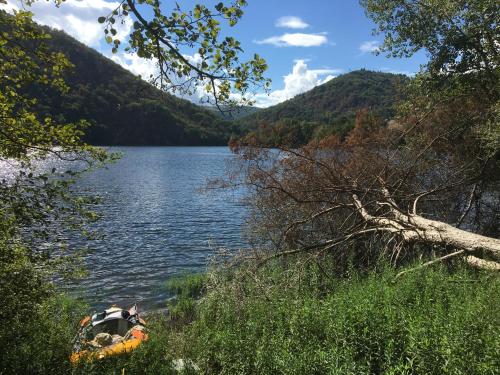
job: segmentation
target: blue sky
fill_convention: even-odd
[[[234,31],[249,52],[257,51],[269,61],[271,78],[278,78],[288,72],[293,61],[299,59],[308,59],[311,68],[326,68],[341,69],[345,72],[362,68],[379,70],[383,69],[413,73],[419,70],[419,65],[425,62],[424,54],[408,60],[388,59],[384,56],[375,56],[365,50],[361,52],[360,47],[363,43],[381,41],[383,36],[372,36],[372,29],[376,26],[364,15],[364,10],[359,4],[357,0],[289,0],[285,1],[267,0],[250,0],[245,12],[245,16]],[[301,47],[277,47],[271,44],[255,44],[255,41],[261,41],[274,36],[280,36],[287,33],[324,34],[328,42],[319,46]],[[293,16],[297,17],[309,26],[301,29],[293,29],[289,27],[276,27],[276,21],[285,16]]]
[[[261,93],[256,96],[257,106],[267,106],[279,103],[343,73],[362,68],[373,70],[409,74],[415,74],[426,61],[425,53],[421,52],[409,59],[400,59],[388,58],[382,55],[377,56],[372,53],[383,39],[382,35],[372,36],[372,31],[375,26],[365,15],[357,0],[249,0],[244,16],[235,27],[224,27],[223,31],[241,41],[247,57],[251,57],[255,51],[267,60],[269,67],[267,76],[272,79],[272,91],[270,97]],[[104,41],[102,26],[97,23],[97,17],[108,14],[118,3],[104,0],[67,0],[60,8],[56,8],[53,3],[39,0],[31,8],[38,22],[63,30],[93,48],[110,57],[134,73],[146,76],[155,70],[154,62],[141,60],[137,56],[125,54],[122,50],[118,55],[112,55],[109,47]],[[133,22],[130,19],[118,27],[119,36],[125,40]],[[177,0],[183,9],[188,9],[201,0]],[[163,1],[165,12],[175,3],[171,1]],[[17,0],[9,0],[11,7],[21,8]],[[213,6],[219,1],[202,1],[207,6]],[[184,50],[185,54],[195,57],[194,51]],[[189,98],[194,101],[199,100],[196,93]]]

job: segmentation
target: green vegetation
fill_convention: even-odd
[[[369,109],[376,115],[384,119],[391,119],[395,114],[396,106],[403,98],[405,86],[410,81],[407,76],[364,70],[358,70],[337,77],[309,91],[277,105],[259,111],[243,118],[238,121],[244,128],[255,132],[258,137],[269,140],[273,144],[291,143],[295,145],[302,145],[313,139],[320,139],[335,133],[343,138],[354,126],[355,113],[361,109]]]
[[[39,99],[38,108],[39,113],[49,115],[61,121],[77,121],[84,118],[90,125],[85,132],[84,140],[90,144],[101,145],[225,145],[232,134],[238,134],[236,127],[211,111],[169,94],[164,93],[89,47],[87,47],[61,31],[43,28],[51,37],[48,42],[53,50],[64,53],[75,66],[64,78],[71,90],[62,96],[50,88],[34,87],[30,93]]]
[[[338,278],[326,273],[330,260],[324,259],[317,263],[300,255],[285,262],[270,262],[256,271],[254,261],[246,262],[236,270],[214,270],[206,275],[204,296],[197,303],[178,311],[175,321],[158,318],[151,328],[151,340],[131,355],[85,366],[81,369],[82,373],[97,373],[110,374],[125,369],[125,374],[142,374],[173,373],[172,360],[181,358],[198,366],[202,373],[221,374],[249,373],[270,374],[443,374],[493,374],[497,371],[500,346],[499,324],[500,286],[498,278],[456,267],[453,271],[441,266],[419,273],[413,273],[394,281],[395,271],[383,266],[370,273],[351,272],[348,278]],[[193,285],[192,279],[188,278],[187,285]],[[181,317],[184,324],[177,324]]]
[[[75,197],[71,191],[71,182],[77,174],[111,160],[107,153],[82,143],[81,138],[86,122],[68,123],[40,114],[37,110],[37,99],[26,93],[30,86],[47,87],[61,94],[69,92],[63,77],[71,65],[64,55],[50,50],[45,42],[51,37],[39,29],[32,21],[30,13],[20,12],[13,16],[7,16],[4,11],[0,11],[0,101],[0,163],[4,166],[12,167],[12,173],[2,176],[0,183],[0,294],[2,302],[0,336],[4,346],[0,353],[0,374],[57,372],[68,368],[67,362],[75,316],[82,314],[71,301],[59,298],[52,281],[69,275],[76,276],[80,268],[77,249],[68,250],[63,239],[72,236],[84,235],[96,216],[90,209],[94,199],[86,196]],[[74,161],[81,164],[76,172],[69,163],[64,170],[36,168],[50,160]]]
[[[243,182],[255,189],[249,199],[255,209],[252,235],[270,250],[234,259],[203,274],[171,280],[167,286],[177,294],[167,317],[149,317],[150,340],[129,355],[70,367],[68,358],[78,319],[83,315],[81,304],[60,296],[52,280],[75,275],[79,266],[76,250],[68,251],[62,238],[77,233],[85,234],[96,215],[90,210],[95,199],[71,194],[71,183],[76,171],[41,171],[34,166],[52,159],[81,162],[90,168],[110,160],[107,154],[82,142],[83,137],[96,144],[143,144],[155,139],[157,144],[215,144],[229,135],[215,115],[169,96],[159,98],[157,90],[64,35],[36,26],[26,11],[10,16],[0,10],[0,161],[17,165],[16,174],[0,181],[0,294],[2,298],[0,373],[162,374],[174,372],[182,358],[186,371],[219,374],[245,373],[430,374],[496,374],[500,365],[500,287],[498,274],[483,269],[499,269],[499,109],[498,4],[494,0],[444,1],[362,0],[368,14],[386,34],[383,50],[395,56],[409,56],[424,47],[430,53],[429,65],[412,83],[409,98],[402,106],[398,126],[390,127],[383,120],[393,116],[393,106],[400,98],[397,88],[408,83],[405,77],[362,71],[349,73],[277,107],[258,112],[241,123],[268,122],[254,133],[269,143],[285,144],[282,155],[255,144],[241,152]],[[196,5],[192,13],[163,16],[158,2],[143,2],[154,13],[150,21],[142,19],[133,1],[126,1],[113,13],[100,19],[109,34],[114,35],[113,22],[131,11],[138,18],[130,47],[144,58],[156,57],[176,72],[196,73],[199,80],[211,79],[214,98],[225,102],[231,85],[243,94],[253,79],[262,82],[265,63],[257,54],[251,62],[234,68],[239,43],[233,39],[218,41],[220,26],[206,6]],[[174,49],[191,38],[200,44],[204,64],[199,67],[186,64]],[[232,25],[240,18],[245,1],[236,1],[231,8],[217,3],[215,10]],[[217,67],[207,64],[217,59],[223,72],[232,67],[219,96],[214,86]],[[164,43],[165,33],[174,34],[174,48]],[[208,20],[191,27],[191,17]],[[320,138],[303,148],[286,148]],[[79,74],[69,74],[72,60]],[[356,112],[356,129],[349,133]],[[54,50],[61,46],[69,58]],[[108,34],[110,44],[121,45]],[[157,53],[154,42],[164,44]]]
[[[395,280],[396,270],[381,264],[372,271],[362,272],[352,269],[346,277],[340,278],[324,272],[332,265],[332,257],[315,261],[308,257],[296,256],[285,261],[270,261],[257,269],[255,260],[245,261],[236,269],[216,268],[203,275],[189,275],[169,281],[169,287],[179,292],[180,298],[173,304],[170,316],[154,315],[148,317],[150,339],[131,354],[71,367],[68,359],[72,336],[82,312],[81,306],[70,301],[47,302],[40,307],[40,316],[24,323],[16,350],[3,352],[1,373],[21,372],[63,374],[114,374],[123,370],[127,374],[160,374],[179,373],[173,369],[180,358],[184,360],[186,373],[232,374],[237,373],[281,374],[337,374],[496,374],[500,347],[500,281],[494,274],[472,271],[458,264],[438,265],[423,272],[413,272]]]
[[[197,273],[195,274],[186,274],[172,277],[166,284],[166,290],[175,295],[174,301],[168,304],[170,318],[173,323],[182,325],[190,322],[194,319],[196,310],[197,300],[204,294],[207,278],[206,274]]]
[[[210,110],[221,117],[226,120],[237,120],[255,113],[261,110],[261,108],[253,106],[240,106],[233,108],[226,106],[219,107],[220,109],[214,106],[206,107]]]
[[[69,358],[78,322],[89,307],[84,304],[61,296],[54,295],[41,301],[31,300],[28,306],[21,311],[14,311],[17,305],[9,304],[13,300],[6,300],[2,315],[4,323],[0,329],[0,335],[2,342],[10,344],[4,346],[0,355],[0,374],[70,374],[72,370]],[[12,319],[8,314],[13,314],[17,319]]]

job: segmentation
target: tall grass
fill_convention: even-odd
[[[213,270],[204,275],[187,276],[170,282],[168,286],[179,294],[169,316],[152,316],[148,318],[150,339],[131,354],[70,367],[67,360],[67,341],[76,328],[71,326],[69,310],[59,316],[67,316],[45,337],[47,326],[35,334],[33,343],[42,351],[36,355],[31,349],[23,351],[35,372],[87,374],[164,374],[177,373],[174,360],[181,359],[198,367],[186,366],[183,373],[237,374],[497,374],[500,367],[500,283],[497,274],[472,271],[467,268],[438,266],[407,274],[395,281],[395,270],[381,266],[375,271],[363,274],[354,272],[347,278],[336,278],[328,272],[327,263],[310,262],[303,257],[285,263],[277,261],[258,268],[250,262],[233,269]]]
[[[322,374],[326,373],[351,374],[495,374],[500,367],[500,282],[495,275],[477,273],[462,269],[450,271],[442,266],[407,275],[395,282],[395,272],[389,268],[365,276],[355,275],[346,280],[331,278],[315,264],[307,266],[302,260],[284,267],[277,262],[248,277],[249,270],[239,270],[235,274],[217,275],[198,309],[198,315],[194,323],[182,332],[180,341],[186,343],[185,352],[209,373]]]
[[[116,359],[100,364],[98,373],[111,373],[124,368],[127,374],[149,374],[174,373],[172,360],[179,358],[193,361],[202,373],[221,374],[497,374],[500,367],[500,284],[497,275],[471,271],[460,267],[453,270],[440,266],[409,274],[395,281],[395,270],[381,267],[378,271],[363,275],[355,273],[348,279],[338,279],[327,274],[324,267],[299,259],[286,264],[275,262],[256,270],[253,264],[244,265],[235,270],[220,270],[208,273],[203,279],[205,293],[199,301],[187,307],[186,302],[179,302],[172,321],[159,319],[151,329],[151,340],[127,358]],[[198,283],[188,278],[184,288],[178,279],[175,283],[183,295],[201,290]]]

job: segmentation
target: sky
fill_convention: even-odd
[[[408,59],[397,59],[375,54],[384,36],[371,34],[375,26],[366,16],[358,0],[248,0],[248,6],[244,8],[244,15],[235,27],[223,27],[223,33],[234,37],[241,42],[244,51],[243,58],[250,59],[255,52],[267,60],[269,68],[265,76],[273,80],[270,94],[257,93],[255,98],[257,107],[267,107],[291,98],[339,75],[363,68],[372,70],[414,75],[426,61],[426,54],[420,52]],[[107,15],[117,6],[118,2],[103,0],[66,0],[58,9],[51,1],[39,0],[30,7],[25,7],[34,13],[34,19],[38,22],[64,31],[90,47],[95,49],[134,73],[146,77],[155,72],[154,61],[142,59],[121,49],[117,54],[111,54],[111,46],[104,41],[103,26],[96,21],[98,17]],[[126,40],[134,21],[128,17],[123,24],[117,24],[118,36],[121,40]],[[201,2],[208,7],[214,7],[219,1],[177,0],[182,9],[192,9],[193,5]],[[175,1],[162,1],[163,9],[166,13],[175,5]],[[20,9],[22,5],[16,0],[8,0],[8,5],[3,7]],[[184,54],[196,60],[196,52],[185,49]],[[201,91],[187,98],[198,103]]]

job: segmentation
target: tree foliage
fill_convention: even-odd
[[[0,117],[2,121],[2,126],[0,130],[0,157],[5,158],[11,157],[27,161],[34,157],[43,157],[50,153],[54,153],[52,148],[55,144],[61,148],[60,154],[73,149],[82,134],[83,123],[75,124],[60,124],[53,122],[50,117],[42,118],[34,110],[37,99],[25,94],[22,90],[34,85],[42,85],[49,86],[61,93],[67,92],[68,88],[64,82],[62,74],[72,66],[63,54],[49,51],[45,42],[51,36],[41,32],[31,20],[31,13],[21,12],[12,17],[1,11],[0,16],[0,46],[2,54],[2,63],[0,67],[1,84],[0,101]]]
[[[361,0],[367,14],[378,26],[377,31],[384,34],[384,43],[380,51],[385,52],[394,57],[408,57],[420,50],[424,50],[429,58],[424,70],[415,81],[411,90],[413,94],[407,104],[406,113],[421,113],[432,112],[432,108],[455,107],[460,111],[450,114],[460,130],[453,135],[460,135],[467,131],[474,132],[471,136],[479,141],[482,155],[490,160],[498,154],[498,130],[500,123],[498,113],[499,99],[500,58],[498,43],[500,39],[499,22],[500,5],[495,0],[451,0],[441,1],[425,0],[413,1],[391,0],[387,1]]]
[[[499,61],[498,44],[500,33],[498,26],[498,15],[500,11],[500,6],[496,0],[360,0],[361,5],[365,8],[367,14],[377,25],[376,31],[384,34],[384,42],[380,49],[381,53],[386,52],[392,57],[408,57],[420,50],[425,50],[429,56],[427,67],[428,72],[434,76],[443,75],[461,75],[472,72],[483,72],[489,81],[494,84],[498,78],[498,65]]]
[[[160,88],[167,91],[176,90],[191,92],[201,85],[209,95],[206,99],[222,110],[224,105],[246,104],[253,103],[247,94],[254,88],[268,88],[271,82],[263,77],[268,64],[257,53],[248,62],[241,62],[239,54],[243,52],[240,42],[230,36],[222,37],[222,22],[226,22],[231,27],[237,24],[243,13],[243,8],[248,3],[244,0],[235,0],[226,5],[221,2],[212,7],[197,3],[192,10],[183,10],[177,2],[172,12],[166,12],[158,0],[127,0],[121,2],[116,9],[109,14],[100,17],[98,21],[104,24],[107,42],[114,45],[112,51],[116,53],[121,43],[116,37],[116,31],[113,26],[118,21],[130,15],[134,15],[134,31],[131,33],[127,50],[135,52],[139,57],[156,60],[158,68],[158,74],[149,78]],[[199,61],[195,61],[182,51],[187,50],[199,57]]]
[[[0,161],[3,166],[1,187],[2,201],[1,212],[5,222],[14,221],[14,232],[26,229],[23,233],[23,240],[46,241],[50,226],[45,225],[61,215],[78,222],[78,215],[74,215],[85,203],[85,199],[72,199],[69,187],[71,180],[77,173],[108,160],[108,155],[102,150],[84,144],[81,139],[86,122],[62,123],[38,111],[38,100],[31,95],[30,89],[36,86],[47,86],[63,94],[69,90],[62,75],[73,66],[62,53],[51,51],[46,44],[51,35],[42,32],[32,20],[30,12],[19,12],[11,16],[2,11],[0,15],[0,39],[1,71],[2,79],[0,87]],[[58,169],[52,161],[62,162]]]
[[[24,363],[24,357],[34,353],[35,337],[46,326],[40,316],[48,311],[43,308],[54,293],[52,282],[55,277],[75,276],[80,269],[77,249],[68,249],[64,241],[69,233],[84,234],[96,216],[90,209],[95,197],[75,196],[71,190],[71,182],[77,174],[109,160],[109,156],[102,150],[88,146],[81,141],[85,122],[73,123],[62,123],[37,111],[38,100],[29,94],[33,86],[47,86],[62,93],[68,90],[63,78],[64,74],[72,65],[63,54],[49,50],[46,42],[51,37],[42,31],[33,23],[30,12],[19,12],[11,16],[0,10],[0,179],[0,294],[4,303],[3,324],[0,334],[4,341],[18,343],[0,354],[0,372],[11,373],[26,369],[36,361],[33,356],[33,363]],[[48,355],[44,360],[51,361]]]

